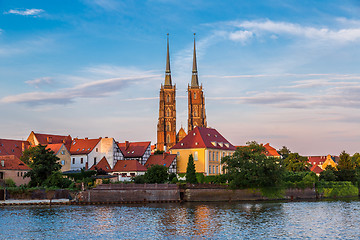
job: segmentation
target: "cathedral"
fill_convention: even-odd
[[[181,127],[178,133],[176,133],[176,85],[172,83],[170,64],[169,41],[169,33],[167,36],[167,51],[166,62],[165,79],[164,86],[162,83],[160,90],[159,115],[157,129],[157,149],[163,151],[167,151],[179,141],[186,136],[185,130]],[[193,66],[192,71],[191,83],[188,87],[188,133],[196,127],[206,127],[205,101],[203,92],[202,85],[199,85],[197,67],[196,55],[195,34],[194,35]]]

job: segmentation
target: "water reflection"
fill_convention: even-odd
[[[321,238],[358,239],[360,219],[359,215],[360,201],[334,201],[332,202],[282,202],[268,203],[264,202],[244,203],[217,203],[213,204],[203,203],[168,204],[126,205],[80,206],[56,206],[51,208],[43,206],[9,207],[0,207],[0,223],[2,227],[0,234],[0,239],[91,239],[95,238],[118,239],[253,239],[258,238],[291,239],[308,238],[317,239]]]

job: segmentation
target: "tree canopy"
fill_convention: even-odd
[[[31,179],[29,183],[30,187],[44,186],[48,186],[67,187],[71,182],[67,181],[67,179],[64,179],[59,171],[61,169],[61,165],[57,162],[59,159],[52,150],[46,148],[46,145],[39,145],[25,150],[21,159],[24,162],[30,166],[31,170],[25,174],[25,177],[30,177]]]
[[[144,179],[146,183],[164,183],[168,181],[169,176],[167,167],[162,165],[151,165],[147,170],[145,174]]]
[[[224,164],[224,169],[228,177],[229,182],[231,187],[235,188],[258,187],[270,187],[279,185],[282,181],[284,172],[284,169],[277,158],[268,157],[264,154],[265,150],[263,146],[258,144],[258,143],[254,141],[252,142],[248,142],[246,147],[242,147],[237,149],[232,156],[227,156],[222,159],[222,164]]]
[[[285,167],[288,171],[296,172],[309,171],[311,166],[312,165],[308,162],[308,158],[301,156],[297,153],[290,153],[287,158],[284,159],[283,163]]]
[[[280,154],[282,159],[284,159],[288,157],[291,152],[286,146],[283,146],[282,148],[278,150],[279,155]]]
[[[196,172],[194,160],[192,154],[190,154],[188,160],[187,168],[186,173],[186,182],[191,183],[193,184],[198,183],[196,176]]]

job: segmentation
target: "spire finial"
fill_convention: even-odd
[[[194,33],[194,42],[193,59],[193,65],[192,74],[191,87],[199,87],[198,78],[197,68],[196,53],[196,48],[195,37],[196,33]]]
[[[167,56],[166,63],[165,80],[165,86],[172,86],[171,76],[170,63],[169,45],[169,33],[167,33]]]

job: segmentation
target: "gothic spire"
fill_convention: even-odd
[[[169,33],[167,33],[167,56],[166,63],[165,80],[165,86],[172,86],[171,73],[170,67],[170,63],[169,46]]]
[[[194,35],[194,43],[193,60],[193,65],[192,74],[191,87],[199,87],[198,78],[197,66],[196,57],[196,53],[195,36],[195,32]]]

